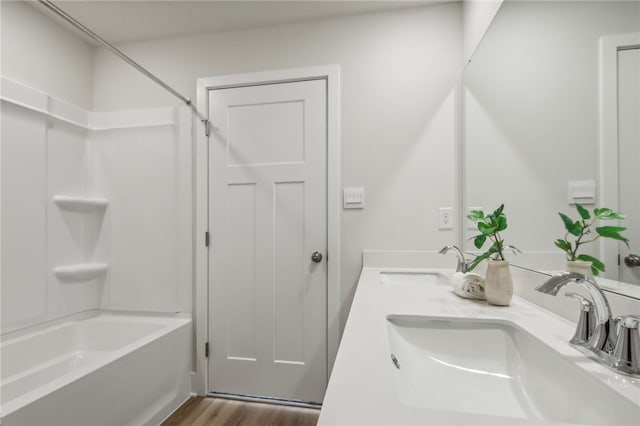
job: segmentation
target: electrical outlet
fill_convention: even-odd
[[[441,207],[438,211],[438,225],[439,229],[454,229],[453,222],[453,207]]]
[[[477,228],[477,226],[475,222],[466,218],[466,214],[465,216],[465,220],[467,224],[467,229],[472,230],[476,230]],[[482,210],[482,207],[468,207],[467,210],[467,215],[471,213],[472,210]]]

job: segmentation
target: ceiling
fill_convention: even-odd
[[[303,0],[293,1],[250,1],[238,0],[226,1],[206,0],[202,1],[180,0],[127,1],[109,0],[94,0],[76,1],[54,0],[53,3],[104,39],[113,43],[121,43],[187,35],[196,33],[229,31],[293,23],[342,16],[385,11],[449,2],[454,0],[449,0],[343,1],[336,0],[328,1]],[[36,2],[28,2],[50,15],[55,15]]]

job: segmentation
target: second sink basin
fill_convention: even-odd
[[[504,417],[519,422],[553,422],[591,424],[636,424],[640,418],[640,408],[615,392],[575,365],[574,361],[562,355],[523,329],[507,321],[401,315],[388,315],[387,319],[389,342],[395,374],[396,393],[401,403],[414,407]]]

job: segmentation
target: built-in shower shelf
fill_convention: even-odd
[[[71,211],[88,213],[107,208],[108,200],[104,198],[97,198],[73,196],[57,195],[53,197],[54,203],[63,209]]]
[[[83,281],[92,279],[100,276],[106,274],[109,268],[109,265],[105,263],[83,263],[81,264],[67,265],[55,267],[53,273],[54,271],[55,276],[62,280],[69,281]]]

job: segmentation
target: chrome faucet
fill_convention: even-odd
[[[590,278],[578,273],[568,273],[554,276],[540,286],[535,289],[545,294],[557,295],[558,291],[567,284],[573,282],[580,284],[586,287],[594,305],[595,325],[593,332],[586,343],[588,347],[611,354],[615,345],[616,339],[616,327],[615,320],[612,319],[611,310],[607,298],[599,286]]]
[[[640,318],[635,316],[624,316],[613,319],[610,306],[604,292],[593,279],[578,273],[566,273],[554,276],[536,288],[537,291],[555,296],[562,287],[573,282],[581,285],[586,288],[593,303],[574,293],[567,293],[566,296],[576,297],[581,300],[582,310],[580,321],[570,344],[601,363],[617,371],[634,376],[640,376],[640,335],[638,331]],[[588,324],[588,316],[593,311],[594,318],[592,324]],[[617,332],[619,324],[620,333]]]
[[[460,248],[454,245],[448,245],[444,247],[438,252],[441,254],[445,254],[451,250],[455,250],[457,254],[457,261],[458,259],[457,265],[456,272],[460,272],[467,273],[469,264],[465,258],[464,254]]]

